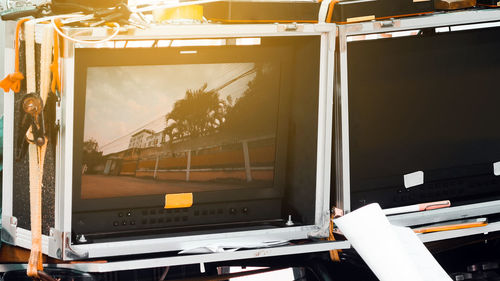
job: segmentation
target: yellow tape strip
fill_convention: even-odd
[[[364,16],[349,18],[346,19],[347,23],[357,22],[366,21],[375,20],[375,15],[370,15],[368,16]]]
[[[164,208],[166,209],[179,208],[187,208],[192,206],[193,204],[193,194],[191,193],[180,193],[176,194],[166,194],[165,197],[165,204]]]

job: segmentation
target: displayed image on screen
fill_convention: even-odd
[[[271,63],[219,63],[215,64],[195,64],[91,67],[87,68],[87,83],[85,107],[81,194],[82,199],[87,199],[234,189],[268,187],[273,186],[276,157],[276,135],[278,124],[279,86],[279,65]]]

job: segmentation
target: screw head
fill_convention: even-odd
[[[87,241],[84,235],[82,234],[77,236],[79,237],[77,238],[78,242],[83,243],[87,242]]]

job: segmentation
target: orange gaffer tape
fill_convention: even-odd
[[[17,93],[20,91],[21,80],[23,80],[24,76],[19,70],[19,33],[22,27],[23,23],[30,20],[29,18],[19,20],[17,23],[15,39],[15,72],[7,75],[4,79],[0,81],[0,86],[6,93],[11,90]]]
[[[193,204],[193,193],[179,193],[177,194],[166,194],[165,197],[165,204],[164,208],[166,209],[179,208],[187,208],[192,206]]]

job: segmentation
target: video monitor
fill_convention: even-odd
[[[202,231],[215,228],[233,229],[237,227],[282,227],[290,213],[304,224],[314,224],[318,147],[318,103],[320,63],[320,38],[316,36],[280,37],[175,40],[142,47],[104,48],[84,47],[75,49],[75,81],[72,160],[72,228],[74,233],[85,235],[88,241],[125,235],[129,237],[156,234],[161,236],[171,232]],[[170,198],[191,198],[170,206]],[[143,42],[131,42],[127,45],[133,46]]]

